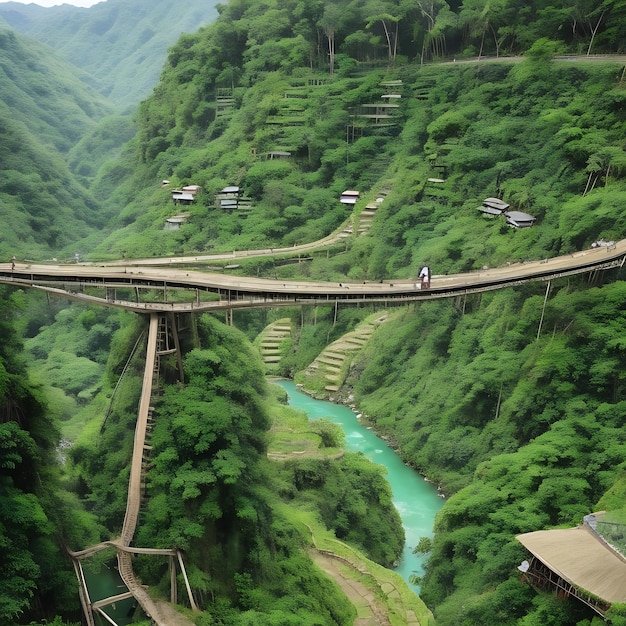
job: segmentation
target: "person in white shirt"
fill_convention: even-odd
[[[430,269],[428,266],[424,266],[421,270],[418,277],[420,281],[421,288],[430,288]]]

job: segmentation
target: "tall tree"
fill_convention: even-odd
[[[499,25],[503,22],[504,12],[506,8],[506,0],[465,0],[459,13],[459,19],[460,23],[466,30],[470,38],[476,37],[480,37],[480,44],[478,54],[479,58],[483,54],[485,37],[490,32],[494,42],[496,52],[496,56],[499,56],[501,41],[498,32]]]
[[[391,66],[394,63],[397,52],[398,38],[398,24],[402,18],[401,9],[396,3],[386,2],[379,0],[374,0],[366,6],[367,16],[368,14],[366,28],[372,30],[376,24],[380,23],[383,29],[387,47],[388,61]]]
[[[457,20],[457,16],[451,11],[449,6],[445,0],[418,0],[417,4],[423,19],[423,26],[425,33],[422,42],[421,60],[423,62],[429,58],[443,56],[446,48],[446,30],[456,24]]]
[[[327,39],[328,48],[330,75],[334,74],[335,50],[335,36],[342,23],[344,12],[342,4],[338,3],[330,3],[325,6],[324,12],[319,22],[319,26],[322,28]]]

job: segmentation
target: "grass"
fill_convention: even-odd
[[[304,411],[297,410],[287,405],[272,406],[272,423],[268,445],[268,457],[275,460],[284,460],[288,458],[319,458],[336,457],[343,455],[343,449],[338,447],[323,447],[322,438],[315,430]]]
[[[431,612],[422,601],[408,586],[402,577],[397,573],[373,562],[364,556],[362,552],[337,539],[322,523],[314,511],[277,501],[275,507],[296,526],[306,527],[306,534],[303,527],[303,536],[310,535],[312,548],[335,555],[344,561],[345,565],[341,566],[341,573],[345,577],[358,582],[367,587],[385,609],[392,626],[404,626],[407,622],[406,616],[408,612],[414,613],[421,626],[433,626],[435,622]],[[359,617],[365,617],[369,612],[369,606],[362,605],[355,604]]]
[[[337,539],[332,531],[328,530],[321,521],[316,511],[294,502],[287,503],[278,501],[273,505],[279,513],[301,530],[302,537],[310,537],[310,547],[325,553],[330,553],[344,562],[340,566],[341,574],[345,578],[359,582],[367,588],[377,600],[379,605],[385,608],[392,626],[403,626],[407,624],[407,613],[414,613],[421,626],[430,626],[435,623],[431,612],[421,600],[408,586],[402,577],[397,573],[371,561],[360,551]],[[288,455],[291,459],[301,457],[337,455],[343,452],[341,448],[321,448],[321,437],[313,432],[306,413],[281,404],[273,412],[273,418],[268,449],[268,457],[278,459]],[[366,601],[357,601],[355,607],[359,617],[368,617],[371,612],[369,605]]]

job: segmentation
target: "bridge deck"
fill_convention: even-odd
[[[462,274],[432,276],[430,289],[418,289],[414,281],[400,280],[378,282],[336,283],[309,281],[283,281],[234,276],[166,267],[157,268],[133,265],[46,265],[15,263],[0,264],[0,283],[43,290],[62,297],[151,314],[144,378],[136,429],[126,512],[121,537],[72,554],[81,586],[80,593],[88,624],[93,624],[93,610],[100,611],[106,601],[91,605],[79,560],[107,547],[117,548],[120,573],[129,590],[156,624],[164,626],[192,626],[192,622],[165,603],[154,601],[135,577],[132,569],[131,552],[177,555],[186,583],[192,608],[196,610],[180,554],[170,551],[130,548],[137,521],[141,499],[141,473],[154,370],[157,359],[159,312],[192,312],[209,310],[322,304],[341,302],[408,302],[426,299],[444,298],[507,287],[531,280],[550,280],[557,277],[590,272],[623,265],[626,258],[626,239],[611,246],[594,248],[564,256]],[[168,292],[172,290],[196,291],[195,300],[187,302],[168,302]],[[163,291],[163,301],[143,302],[138,299],[139,289]],[[129,289],[135,293],[135,300],[118,298],[116,290]],[[106,290],[103,298],[84,292],[97,287]],[[200,291],[215,295],[215,300],[205,302],[199,298]]]
[[[17,263],[14,269],[8,264],[0,264],[0,283],[37,288],[65,298],[147,313],[164,311],[193,312],[225,309],[312,305],[342,302],[355,304],[365,302],[405,302],[449,297],[507,287],[531,280],[545,280],[623,265],[626,254],[626,239],[608,247],[598,247],[558,257],[453,275],[433,275],[429,289],[417,289],[414,281],[405,279],[376,282],[371,281],[335,283],[312,281],[285,281],[228,275],[167,267],[149,267],[101,265],[45,265]],[[159,293],[158,300],[144,301],[139,297],[140,290]],[[188,292],[185,302],[181,302],[179,296],[172,298],[173,293],[179,294],[181,290]],[[106,290],[102,297],[90,293],[97,288]],[[119,294],[125,290],[131,294]]]

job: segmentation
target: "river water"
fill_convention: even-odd
[[[126,592],[127,590],[116,568],[116,559],[112,559],[110,564],[103,564],[98,572],[85,571],[85,576],[91,601],[93,602]],[[133,598],[119,601],[103,608],[104,612],[115,621],[118,626],[127,626],[133,622],[136,611],[136,603]],[[109,622],[100,615],[95,615],[95,622],[97,626],[108,626]]]
[[[406,542],[400,562],[395,569],[415,592],[419,594],[419,587],[410,583],[411,574],[422,575],[427,556],[411,553],[421,537],[433,537],[434,517],[444,504],[443,499],[438,496],[437,490],[418,473],[404,464],[396,453],[372,431],[361,424],[352,410],[345,406],[317,400],[299,391],[293,381],[281,380],[276,382],[287,391],[290,406],[305,411],[311,420],[325,418],[340,425],[345,432],[347,449],[354,452],[361,452],[372,461],[387,468],[387,478],[393,494],[393,501],[400,514],[406,535]]]
[[[387,470],[387,478],[393,494],[393,501],[400,514],[406,537],[406,542],[400,562],[395,569],[415,592],[419,594],[419,587],[410,583],[410,576],[414,574],[421,575],[427,556],[411,552],[421,537],[432,537],[435,514],[442,508],[443,502],[433,485],[425,481],[421,475],[404,464],[395,452],[371,430],[361,424],[352,410],[345,406],[317,400],[299,391],[292,381],[280,380],[275,382],[285,389],[289,397],[289,404],[296,409],[304,410],[310,419],[325,418],[341,426],[346,436],[346,448],[353,452],[361,452],[373,462],[384,466]],[[104,565],[98,574],[86,573],[91,600],[95,601],[125,591],[113,562],[108,566]],[[125,626],[133,621],[134,600],[124,600],[106,608],[106,612],[121,626]],[[105,626],[106,621],[98,615],[96,624]]]

